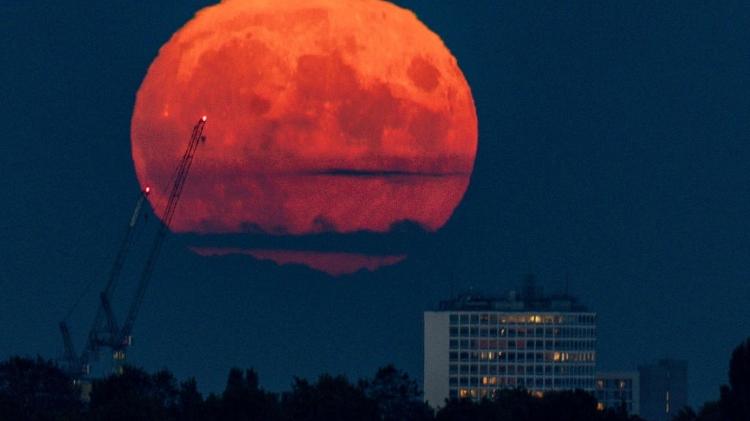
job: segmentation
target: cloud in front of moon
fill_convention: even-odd
[[[210,234],[245,233],[253,235],[307,235],[325,232],[346,234],[363,231],[386,233],[400,221],[411,221],[433,232],[445,224],[466,191],[473,166],[477,145],[477,121],[471,91],[455,59],[438,36],[421,23],[412,12],[378,0],[233,0],[202,9],[161,48],[138,91],[131,125],[132,155],[140,184],[154,186],[150,198],[158,214],[166,197],[168,180],[185,147],[194,121],[201,115],[208,115],[207,143],[200,148],[172,226],[176,232]]]

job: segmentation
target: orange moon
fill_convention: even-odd
[[[407,10],[380,0],[229,0],[202,10],[163,45],[137,93],[131,127],[132,155],[140,185],[153,187],[149,199],[158,214],[169,190],[164,190],[185,147],[195,120],[207,114],[206,145],[201,145],[171,228],[177,232],[210,233],[259,233],[273,235],[304,235],[325,232],[350,233],[359,231],[386,232],[396,223],[410,220],[433,232],[446,223],[467,189],[477,149],[477,117],[470,89],[455,59],[439,37]]]

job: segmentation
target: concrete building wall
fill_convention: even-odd
[[[596,355],[596,314],[589,312],[492,311],[442,310],[425,312],[424,346],[425,400],[435,407],[442,406],[445,398],[491,398],[498,389],[523,387],[538,396],[548,391],[580,389],[593,393]]]
[[[448,374],[449,364],[449,315],[445,312],[428,312],[424,312],[424,398],[433,408],[442,407],[449,394]]]

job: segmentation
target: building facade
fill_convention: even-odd
[[[553,390],[580,389],[593,393],[596,355],[596,315],[567,295],[545,297],[536,291],[531,280],[527,280],[522,294],[510,293],[505,298],[493,298],[469,293],[440,303],[437,309],[424,312],[424,398],[434,407],[442,406],[446,398],[466,398],[479,399],[493,396],[496,391],[503,388],[524,388],[537,395]]]
[[[662,359],[653,364],[642,365],[638,367],[640,379],[640,415],[650,421],[669,421],[684,407],[688,405],[687,381],[687,362],[683,360]]]
[[[628,413],[632,415],[640,415],[640,384],[638,372],[597,372],[595,380],[595,396],[598,402],[598,409],[603,410],[606,408],[618,408],[624,405]]]

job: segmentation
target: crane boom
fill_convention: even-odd
[[[177,204],[184,188],[198,144],[205,140],[203,133],[207,117],[203,116],[193,128],[190,141],[176,170],[172,187],[155,239],[138,282],[136,292],[117,339],[116,349],[121,351],[130,344],[130,338],[137,315],[144,298],[146,290],[155,267],[156,262],[176,209]]]
[[[141,193],[131,216],[127,229],[104,288],[100,294],[100,300],[95,317],[88,335],[86,344],[80,356],[75,351],[69,328],[66,321],[77,304],[73,306],[59,326],[63,338],[64,350],[63,360],[71,374],[77,379],[89,376],[89,362],[98,355],[99,350],[103,347],[112,349],[116,367],[124,360],[126,346],[130,346],[130,336],[160,251],[167,233],[188,176],[198,144],[206,140],[203,134],[207,118],[203,116],[193,128],[189,144],[174,172],[171,189],[161,222],[158,227],[156,236],[137,284],[135,295],[123,324],[118,326],[111,304],[111,299],[123,268],[127,256],[134,241],[134,235],[145,200],[151,190],[147,186]]]
[[[59,327],[63,337],[64,349],[64,360],[70,371],[77,372],[85,370],[92,356],[97,351],[98,334],[102,329],[103,318],[107,315],[107,326],[111,325],[111,320],[103,307],[104,301],[99,306],[95,317],[88,334],[86,345],[80,356],[75,352],[70,331],[66,321],[61,321]],[[112,267],[109,273],[105,287],[101,294],[103,301],[105,296],[109,298],[112,294],[122,271],[127,256],[132,245],[143,203],[151,189],[147,186],[139,195]]]
[[[143,203],[150,192],[150,188],[146,187],[141,193],[129,221],[128,228],[124,239],[116,257],[108,278],[104,289],[100,294],[100,303],[95,318],[88,335],[87,344],[81,357],[82,364],[86,365],[96,351],[99,340],[98,333],[103,330],[111,336],[117,333],[112,330],[114,322],[109,302],[121,273],[127,256],[133,241],[133,235],[138,222]],[[102,328],[102,323],[106,321],[105,329]]]

